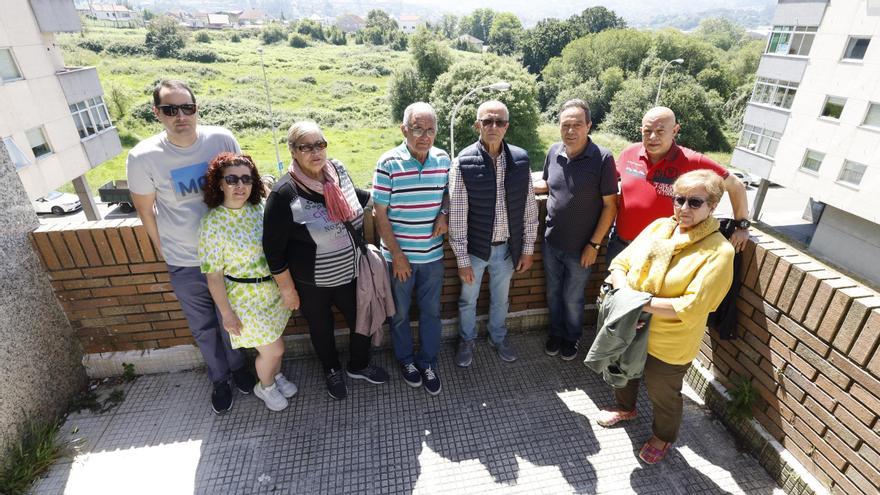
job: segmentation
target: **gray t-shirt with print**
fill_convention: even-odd
[[[230,131],[221,127],[198,125],[198,138],[194,144],[185,148],[179,147],[168,141],[164,131],[140,142],[129,152],[126,165],[130,192],[137,194],[156,194],[157,222],[163,257],[169,265],[186,267],[199,266],[198,247],[198,234],[201,217],[209,210],[203,200],[204,176],[210,161],[220,153],[226,151],[240,153],[240,147]]]

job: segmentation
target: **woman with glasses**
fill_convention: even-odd
[[[356,276],[360,253],[358,246],[363,225],[363,208],[369,199],[369,192],[356,188],[342,163],[326,157],[327,141],[317,123],[304,121],[292,125],[288,133],[288,145],[292,158],[287,174],[279,178],[267,200],[263,233],[263,245],[271,271],[280,288],[284,305],[291,310],[300,310],[308,323],[312,345],[323,365],[328,393],[334,400],[346,397],[347,391],[335,343],[333,306],[342,314],[350,330],[350,354],[346,372],[349,377],[377,384],[387,382],[388,376],[384,369],[370,364],[370,337],[355,333],[357,308],[356,291]]]
[[[209,291],[221,315],[223,326],[229,334],[233,348],[255,348],[258,353],[255,364],[259,380],[254,389],[255,395],[262,400],[271,411],[279,411],[288,407],[288,399],[297,393],[297,387],[281,373],[281,361],[285,349],[282,335],[292,312],[283,304],[279,289],[272,277],[262,249],[263,211],[262,199],[265,194],[257,168],[249,156],[225,152],[212,159],[205,176],[204,199],[210,210],[202,219],[199,237],[199,255],[202,272],[206,274]]]
[[[674,216],[654,221],[612,261],[609,267],[611,281],[614,288],[626,287],[654,295],[641,310],[652,315],[646,328],[638,331],[648,331],[647,357],[643,376],[654,413],[652,437],[641,448],[639,456],[646,463],[653,464],[663,459],[672,443],[677,439],[682,418],[682,380],[692,361],[697,355],[706,327],[707,317],[722,301],[732,282],[734,249],[719,231],[719,221],[711,215],[724,193],[723,179],[711,170],[697,170],[681,175],[673,185]],[[600,412],[596,422],[606,427],[635,418],[639,380],[630,380],[624,388],[615,389],[616,408]]]

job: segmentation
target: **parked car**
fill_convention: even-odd
[[[111,206],[118,204],[122,212],[129,213],[135,211],[130,192],[126,180],[111,181],[101,186],[98,191],[101,201],[107,203]]]
[[[50,213],[58,215],[66,213],[78,211],[83,207],[77,195],[69,193],[64,193],[52,190],[45,196],[32,201],[35,210],[37,214],[46,213]]]
[[[746,187],[759,185],[761,178],[752,175],[746,172],[738,171],[731,171],[732,175],[733,175],[740,179]]]

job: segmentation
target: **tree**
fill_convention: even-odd
[[[265,27],[261,30],[260,35],[262,42],[267,45],[277,43],[285,39],[286,35],[279,25],[273,23]]]
[[[393,73],[389,82],[387,97],[391,110],[391,117],[394,122],[402,122],[404,110],[409,104],[419,101],[425,101],[428,99],[430,92],[425,90],[425,86],[416,69],[411,66],[404,66]]]
[[[365,28],[357,32],[355,40],[356,43],[367,43],[373,45],[388,45],[394,50],[402,51],[407,49],[407,39],[405,34],[399,30],[397,22],[382,10],[374,9],[369,12]]]
[[[590,33],[595,33],[610,29],[622,29],[627,27],[625,20],[617,15],[615,12],[604,7],[596,6],[584,10],[581,14],[570,17],[568,22],[575,32],[575,38],[583,36]]]
[[[495,13],[492,9],[486,8],[482,8],[474,10],[471,14],[463,16],[459,24],[461,34],[468,34],[485,42],[489,40],[489,33],[494,19]]]
[[[575,73],[583,80],[594,78],[607,68],[616,66],[622,69],[626,75],[637,72],[645,55],[652,46],[652,37],[651,33],[629,29],[612,29],[587,35],[572,42],[566,46],[562,53],[563,63],[567,71]]]
[[[724,18],[708,18],[702,20],[697,29],[693,32],[695,36],[709,43],[722,50],[728,51],[732,48],[739,48],[748,41],[748,36],[745,29]]]
[[[437,78],[442,74],[447,71],[452,62],[452,55],[448,47],[435,38],[435,37],[425,26],[420,26],[414,34],[410,36],[409,45],[409,49],[415,62],[419,77],[426,83],[429,93],[431,87]]]
[[[162,16],[151,21],[148,26],[145,41],[145,45],[157,58],[168,58],[176,56],[177,53],[186,46],[186,32],[181,28],[173,17],[167,16]]]
[[[382,32],[395,31],[399,29],[397,22],[384,11],[379,9],[372,9],[368,13],[365,29],[375,28]]]
[[[454,39],[458,35],[459,21],[458,17],[452,14],[443,14],[437,26],[437,32],[446,39]]]
[[[560,55],[565,46],[576,37],[570,23],[551,18],[541,20],[532,28],[525,31],[521,38],[522,62],[533,75],[540,73],[552,57]]]
[[[521,22],[514,14],[507,12],[502,12],[495,15],[490,29],[488,38],[489,48],[491,52],[501,55],[513,55],[519,51],[519,45],[523,30]]]
[[[473,129],[477,108],[481,102],[491,99],[498,99],[507,105],[510,115],[510,125],[505,139],[514,144],[527,149],[533,149],[540,145],[537,133],[539,114],[536,96],[536,85],[534,76],[528,73],[517,60],[509,57],[501,57],[494,55],[486,55],[477,59],[462,60],[452,65],[449,70],[438,78],[432,90],[430,100],[436,109],[438,117],[437,146],[448,150],[449,120],[453,107],[465,95],[473,89],[500,81],[505,81],[511,84],[511,89],[505,92],[481,91],[471,96],[457,111],[455,126],[457,151],[477,140],[479,134]]]

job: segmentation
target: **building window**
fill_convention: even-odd
[[[20,71],[12,55],[11,49],[7,48],[0,48],[0,82],[14,81],[22,78]]]
[[[20,169],[32,163],[16,144],[14,140],[10,137],[4,137],[2,141],[16,169]]]
[[[866,165],[853,162],[846,160],[838,177],[838,181],[852,185],[858,186],[862,180],[867,167]]]
[[[757,103],[764,104],[786,109],[790,109],[799,83],[758,77],[755,86],[752,96],[751,101]]]
[[[846,98],[832,97],[827,97],[820,116],[835,119],[839,119],[846,102]]]
[[[69,105],[70,110],[81,139],[94,135],[112,126],[103,98],[100,96],[87,100]]]
[[[786,55],[808,56],[818,27],[794,26],[774,26],[765,53],[771,54]]]
[[[756,153],[770,157],[774,156],[782,135],[781,133],[772,131],[747,124],[743,126],[743,130],[738,143],[738,146],[749,150]]]
[[[880,103],[870,103],[868,110],[863,121],[862,125],[880,128]]]
[[[808,149],[805,155],[802,163],[800,168],[806,170],[813,172],[818,172],[825,155],[821,153]]]
[[[26,131],[26,135],[33,153],[35,157],[40,157],[52,153],[52,150],[47,141],[42,127],[38,127]]]
[[[863,60],[871,38],[866,37],[850,37],[848,41],[846,49],[844,53],[843,59],[852,60]]]

